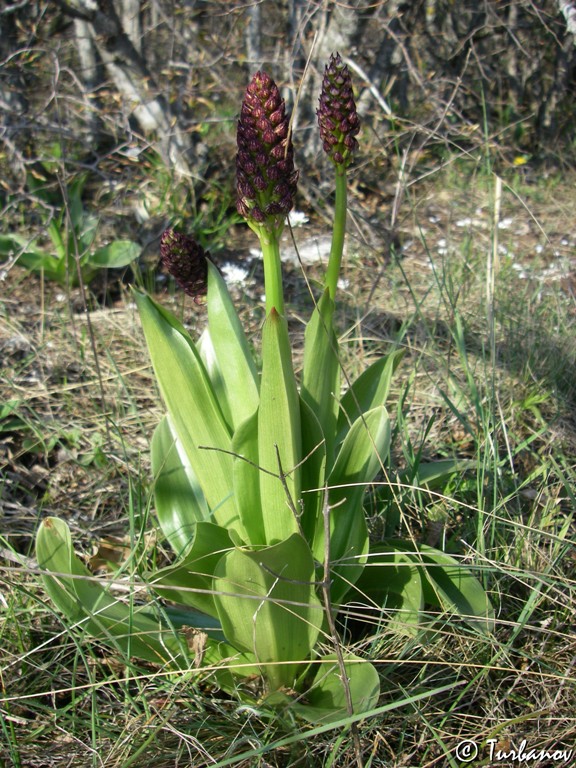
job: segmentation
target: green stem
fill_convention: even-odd
[[[274,307],[279,315],[284,315],[284,306],[282,276],[282,272],[279,243],[279,235],[268,231],[265,227],[261,227],[258,232],[264,260],[264,272],[266,303],[266,315],[268,316]]]
[[[347,209],[347,190],[346,171],[345,167],[337,166],[336,171],[335,212],[334,218],[331,248],[328,266],[326,274],[326,286],[329,289],[331,298],[335,300],[337,285],[340,269],[343,251],[346,227]]]

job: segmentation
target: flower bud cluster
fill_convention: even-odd
[[[247,88],[243,102],[237,130],[237,209],[240,214],[257,225],[268,223],[277,228],[282,226],[285,217],[293,207],[298,175],[294,167],[293,148],[289,132],[289,120],[285,113],[285,104],[274,81],[265,72],[257,72]]]
[[[349,70],[338,53],[332,55],[325,69],[317,116],[324,151],[328,154],[334,163],[345,168],[349,164],[358,145],[356,138],[360,127],[360,121],[357,113]]]
[[[162,263],[167,270],[174,278],[183,291],[196,301],[207,293],[208,261],[209,255],[193,238],[172,229],[168,229],[161,235],[160,248]]]

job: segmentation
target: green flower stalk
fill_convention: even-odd
[[[248,86],[243,101],[237,131],[237,209],[260,239],[264,260],[267,315],[274,307],[281,315],[284,311],[279,240],[286,218],[293,206],[298,174],[294,167],[293,150],[285,104],[274,81],[265,72],[257,72]]]
[[[332,55],[329,62],[326,66],[317,113],[319,128],[324,150],[336,167],[336,186],[335,209],[331,250],[326,277],[326,284],[333,300],[335,296],[343,251],[346,224],[347,198],[346,169],[350,163],[358,146],[356,136],[359,131],[360,123],[356,108],[349,71],[338,53]]]
[[[209,255],[193,238],[172,229],[168,229],[161,235],[160,247],[161,259],[165,268],[174,278],[183,291],[197,302],[207,293],[208,275],[208,261]]]

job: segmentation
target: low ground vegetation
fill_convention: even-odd
[[[574,421],[574,233],[568,179],[511,169],[498,202],[496,176],[455,159],[433,178],[404,191],[393,245],[367,243],[362,234],[371,199],[353,197],[351,206],[359,225],[349,238],[343,270],[347,331],[342,341],[346,365],[354,372],[399,341],[406,351],[391,399],[398,462],[421,449],[430,460],[457,456],[471,462],[434,495],[408,487],[402,491],[400,526],[414,537],[464,557],[482,578],[497,612],[496,632],[484,640],[445,617],[440,631],[409,639],[373,628],[370,652],[384,681],[382,703],[391,708],[359,726],[365,765],[431,765],[440,760],[455,764],[454,749],[463,739],[497,739],[502,749],[526,739],[531,748],[573,748],[575,690],[573,669],[575,428]],[[162,541],[154,539],[147,443],[161,411],[130,290],[116,282],[104,307],[89,293],[86,310],[77,288],[67,291],[15,266],[4,276],[2,304],[2,611],[3,759],[18,765],[143,765],[153,759],[158,765],[348,765],[356,758],[346,731],[295,730],[265,712],[240,706],[221,694],[201,665],[188,675],[162,676],[157,669],[120,658],[65,626],[40,589],[31,542],[41,517],[54,513],[68,521],[94,574],[106,574],[121,562],[126,575],[165,557]],[[223,268],[232,261],[241,280],[230,287],[255,337],[261,322],[259,267],[233,226],[217,259]],[[290,286],[287,309],[294,338],[299,338],[299,316],[311,303],[300,268],[286,265]],[[188,327],[199,330],[205,321],[203,311],[163,282],[153,284],[162,302],[173,305]],[[293,231],[297,245],[314,239],[320,219],[302,202],[310,221]],[[382,536],[378,484],[373,487],[372,537]],[[458,686],[411,704],[413,693],[454,685]],[[383,227],[388,210],[378,201]]]

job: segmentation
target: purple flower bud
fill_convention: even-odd
[[[195,302],[199,303],[199,299],[207,293],[207,286],[208,268],[207,263],[209,255],[193,238],[172,229],[167,229],[161,236],[160,245],[161,259],[164,266],[185,293],[193,298]]]
[[[265,223],[277,229],[283,225],[284,216],[293,207],[298,175],[294,168],[293,149],[289,134],[289,119],[285,112],[285,104],[275,83],[266,73],[256,72],[246,90],[237,129],[237,210],[245,218],[259,224]]]
[[[355,137],[359,132],[360,122],[357,112],[353,94],[351,78],[347,67],[343,62],[341,56],[337,53],[332,55],[325,70],[317,114],[321,137],[324,150],[336,165],[346,167],[351,162],[354,151],[358,148],[358,143]]]

